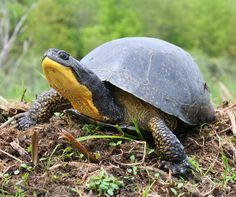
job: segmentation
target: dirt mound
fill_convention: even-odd
[[[82,142],[83,146],[95,154],[100,159],[98,164],[89,162],[87,158],[79,152],[72,148],[69,142],[62,138],[64,130],[76,137],[81,136],[86,136],[92,133],[98,135],[118,135],[116,131],[110,131],[105,133],[89,125],[81,125],[75,124],[70,121],[64,116],[55,116],[47,123],[35,126],[23,132],[15,129],[10,124],[5,127],[0,129],[0,157],[1,187],[0,191],[3,195],[36,196],[94,196],[101,190],[91,188],[91,177],[96,177],[96,181],[101,185],[116,188],[111,196],[225,196],[236,196],[236,126],[235,122],[236,104],[226,104],[217,108],[217,119],[214,123],[201,125],[200,127],[194,128],[192,132],[186,132],[180,135],[191,163],[197,171],[190,180],[171,177],[171,172],[167,173],[159,170],[159,161],[153,149],[147,146],[146,142],[138,141],[129,141],[118,139],[105,139],[103,138],[86,140]],[[18,113],[26,110],[29,106],[21,104],[16,107],[12,106],[0,106],[0,123]],[[39,147],[38,154],[39,160],[36,166],[33,165],[31,160],[32,148],[32,133],[38,133],[38,141]],[[119,181],[124,182],[119,186]],[[104,194],[109,195],[109,192]]]

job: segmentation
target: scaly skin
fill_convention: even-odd
[[[170,130],[162,119],[158,117],[155,117],[150,119],[149,124],[150,132],[151,130],[156,146],[157,146],[160,153],[160,155],[164,160],[169,161],[180,161],[186,158],[185,154],[184,153],[184,148],[183,146],[177,138]]]
[[[149,124],[150,132],[151,130],[154,140],[154,141],[162,160],[162,168],[166,169],[170,169],[174,175],[183,175],[188,169],[192,168],[188,162],[185,153],[183,145],[180,142],[177,138],[170,130],[166,125],[164,121],[159,117],[154,117],[150,119]]]
[[[55,112],[58,112],[66,109],[71,108],[71,104],[57,92],[53,89],[50,89],[50,90],[40,95],[37,99],[33,104],[29,110],[25,115],[17,120],[17,126],[18,128],[23,130],[33,125],[47,121]]]

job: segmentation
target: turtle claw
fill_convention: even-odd
[[[195,169],[188,163],[187,159],[185,159],[179,162],[163,161],[162,160],[160,168],[166,170],[171,170],[171,171],[174,176],[178,176],[189,177],[189,171],[191,170],[195,171]]]
[[[16,125],[15,127],[20,130],[24,130],[30,127],[31,126],[36,124],[36,121],[32,119],[29,115],[29,113],[26,113],[26,114],[17,119],[16,120]]]

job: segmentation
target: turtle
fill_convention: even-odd
[[[117,39],[104,43],[91,51],[79,61],[68,53],[66,51],[53,48],[48,49],[45,53],[42,62],[43,71],[51,87],[51,89],[38,97],[24,116],[18,119],[18,129],[25,129],[38,123],[47,121],[57,111],[62,111],[71,108],[80,115],[94,121],[109,125],[122,125],[127,128],[132,127],[136,121],[140,129],[146,133],[151,135],[153,140],[163,168],[171,171],[173,175],[184,175],[191,167],[183,146],[174,133],[180,121],[189,125],[197,125],[213,121],[215,118],[215,111],[210,99],[209,91],[197,65],[189,53],[175,45],[156,38],[146,37],[126,37]]]

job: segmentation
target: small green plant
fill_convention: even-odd
[[[175,187],[170,188],[170,190],[174,196],[179,197],[186,195],[183,193],[179,193],[179,191],[182,187],[183,189],[184,183],[182,182],[176,182],[175,185]]]
[[[29,178],[30,172],[31,172],[33,168],[25,163],[24,163],[22,164],[21,164],[19,169],[17,169],[14,171],[14,175],[17,175],[21,173],[19,172],[24,172],[22,176],[22,180],[25,182],[29,181],[28,180],[28,176]]]
[[[69,146],[65,148],[62,153],[60,157],[61,159],[66,160],[72,160],[73,158],[77,158],[82,159],[84,156],[82,153],[75,151],[74,150],[71,146]]]
[[[28,173],[30,172],[25,172],[22,176],[22,180],[25,182],[27,182],[30,174]]]
[[[153,149],[149,147],[147,147],[147,154],[150,155],[153,153],[155,153],[155,149]]]
[[[1,179],[0,194],[0,196],[10,196],[10,194],[7,188],[8,188],[8,185],[11,179],[12,178],[10,174],[6,173],[4,174],[0,173]]]
[[[98,158],[98,161],[101,157],[101,153],[98,151],[94,153],[97,160]]]
[[[109,145],[113,147],[116,147],[122,144],[122,142],[123,141],[119,140],[116,142],[110,142]]]
[[[21,169],[23,169],[29,172],[33,171],[32,170],[32,167],[28,165],[25,163],[24,163],[20,165],[21,167]]]
[[[106,171],[102,170],[101,170],[98,176],[92,176],[89,181],[87,185],[87,188],[96,192],[102,195],[109,196],[114,196],[115,193],[122,187],[123,187],[123,181],[121,181],[112,175],[109,175]]]
[[[133,175],[137,175],[138,171],[138,167],[134,165],[135,166],[131,166],[133,167],[127,169],[128,173],[132,174]],[[135,155],[131,155],[130,158],[131,163],[136,163],[137,161]]]
[[[27,147],[27,150],[30,154],[32,151],[32,144],[31,144]]]
[[[128,173],[129,173],[133,175],[137,175],[138,170],[137,166],[133,166],[133,167],[127,169]]]
[[[74,193],[79,197],[83,197],[83,195],[81,191],[77,188],[70,188],[70,191]]]
[[[65,159],[72,158],[72,156],[76,153],[72,150],[74,149],[70,146],[69,146],[65,148],[62,153],[61,157]]]
[[[14,172],[14,175],[18,175],[20,172],[19,168],[18,170],[17,168]]]
[[[84,124],[84,126],[82,128],[83,131],[88,134],[93,134],[100,129],[100,127],[92,124]]]
[[[154,175],[155,178],[158,179],[160,178],[160,173],[158,172],[157,171]]]
[[[151,184],[146,187],[145,188],[142,194],[142,197],[146,197],[150,196],[148,195],[152,187],[156,181],[153,181]]]
[[[24,191],[21,187],[17,185],[17,186],[14,187],[15,191],[15,197],[25,197],[26,195],[26,191]]]
[[[3,188],[0,189],[0,193],[4,193],[3,194],[8,192],[3,189],[8,187],[8,183],[9,183],[11,178],[12,178],[10,174],[7,173],[3,174],[2,173],[0,174],[1,178],[1,187]]]
[[[224,173],[223,171],[222,178],[223,176],[222,185],[225,186],[226,186],[228,182],[235,182],[236,180],[236,170],[229,165],[228,159],[223,153],[222,156],[222,160],[225,166]]]
[[[11,194],[7,191],[3,189],[0,188],[0,194],[5,197],[5,196],[8,197],[8,196],[11,197]]]
[[[189,157],[188,162],[189,160],[190,165],[198,172],[202,173],[202,169],[200,165],[197,160],[193,157]]]

